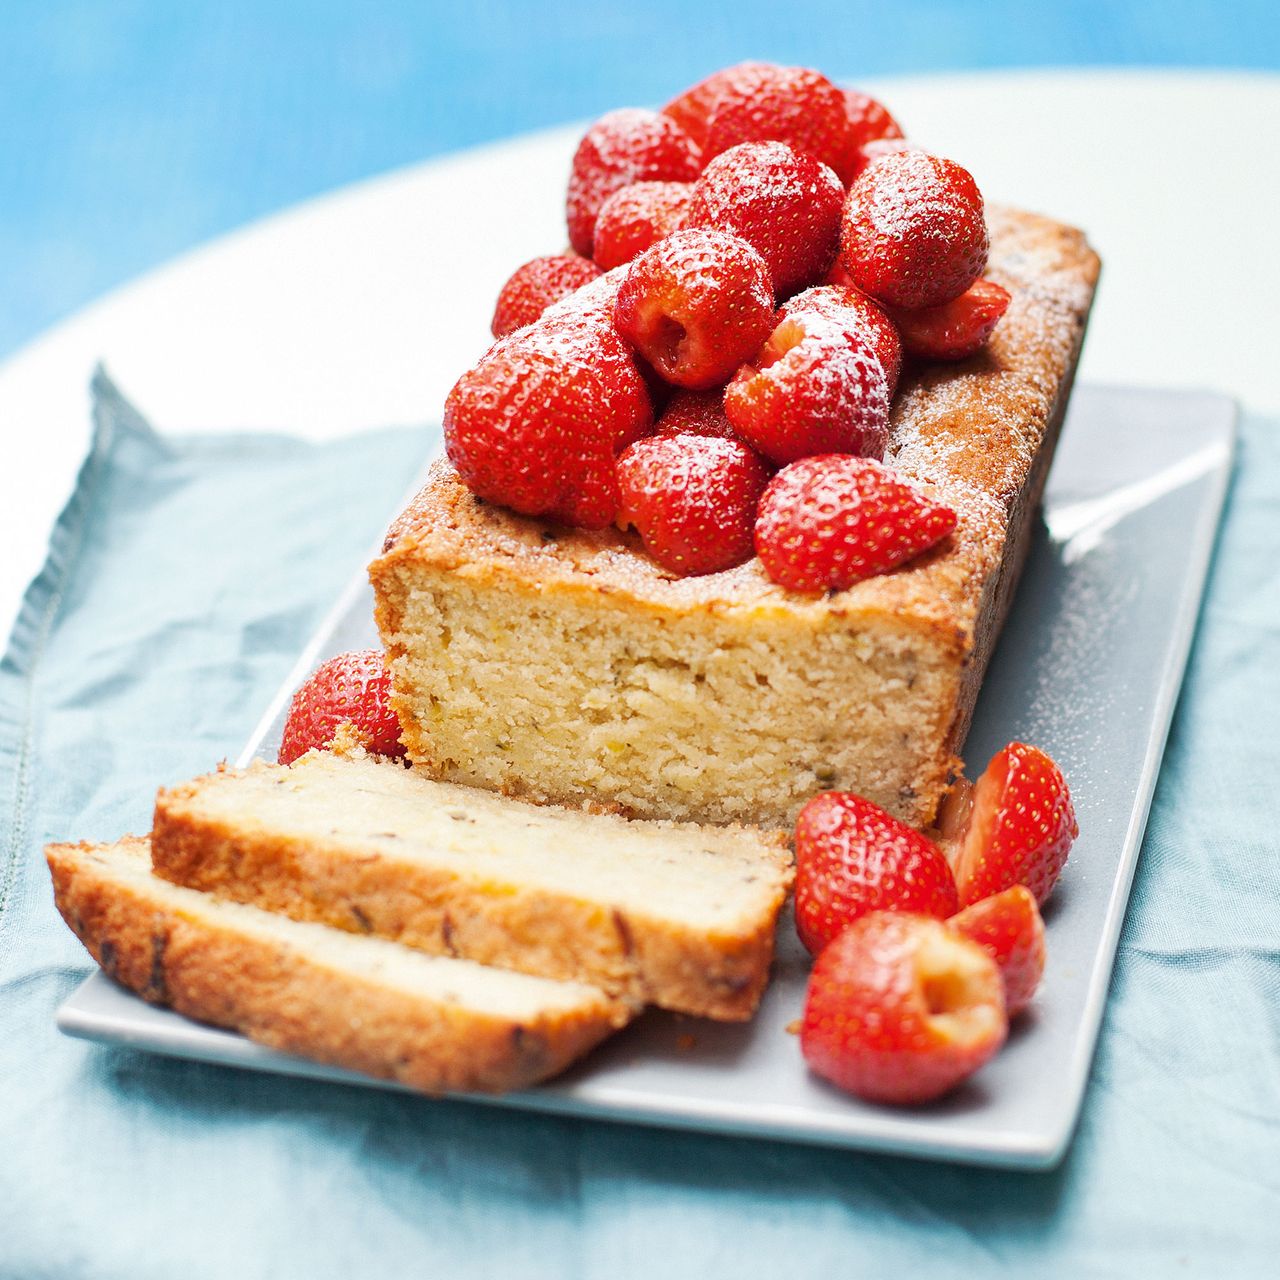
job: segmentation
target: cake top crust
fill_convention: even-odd
[[[982,352],[965,361],[905,370],[894,402],[886,461],[956,510],[960,521],[952,537],[892,573],[863,580],[845,590],[812,597],[789,591],[768,580],[758,559],[719,573],[681,578],[664,570],[645,554],[633,531],[570,529],[493,506],[473,496],[443,457],[432,467],[425,485],[391,526],[371,575],[393,572],[401,565],[445,569],[478,582],[497,581],[539,592],[580,592],[614,597],[649,611],[680,615],[703,611],[785,616],[814,627],[836,619],[890,615],[907,625],[953,629],[959,646],[967,643],[984,584],[1001,558],[1011,507],[1026,482],[1048,425],[1066,395],[1100,270],[1100,261],[1081,232],[1036,214],[988,205],[991,248],[987,276],[1011,291],[1011,306]]]

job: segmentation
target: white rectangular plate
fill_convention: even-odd
[[[998,1057],[948,1100],[920,1110],[896,1110],[864,1105],[807,1074],[790,1025],[801,1012],[808,959],[784,921],[774,982],[751,1025],[723,1025],[651,1011],[555,1083],[481,1103],[555,1113],[869,1149],[991,1165],[1046,1168],[1062,1158],[1078,1117],[1145,822],[1194,628],[1231,467],[1235,412],[1232,401],[1213,395],[1081,387],[1075,394],[1021,586],[983,689],[966,751],[971,775],[1012,738],[1035,742],[1060,762],[1072,787],[1081,833],[1047,913],[1049,961],[1044,987]],[[377,1087],[396,1087],[280,1054],[149,1005],[96,972],[58,1011],[60,1029],[73,1036],[215,1063]],[[306,650],[245,751],[274,757],[285,702],[300,676],[330,652],[377,643],[363,574]]]

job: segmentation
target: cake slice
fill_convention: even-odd
[[[646,817],[786,826],[809,796],[829,787],[857,792],[919,828],[931,824],[953,777],[983,675],[1017,582],[1068,397],[1100,265],[1080,232],[1036,215],[990,208],[991,250],[987,275],[1010,291],[1012,303],[984,350],[964,362],[909,369],[895,400],[886,460],[959,513],[956,534],[902,568],[824,596],[796,595],[769,581],[758,560],[707,576],[678,578],[656,566],[632,534],[568,529],[482,503],[443,462],[391,530],[371,569],[378,625],[391,660],[394,704],[410,758],[432,776],[549,802],[610,805]]]
[[[749,829],[707,828],[534,806],[471,788],[430,781],[397,764],[313,751],[289,767],[259,762],[243,771],[226,770],[159,792],[151,844],[155,871],[173,881],[303,919],[384,937],[420,949],[560,979],[582,978],[619,997],[724,1020],[749,1018],[768,979],[777,916],[791,882],[791,857],[781,837]]]
[[[172,884],[151,874],[147,841],[130,837],[110,845],[50,845],[46,851],[59,912],[106,973],[152,1003],[169,1006],[190,1017],[234,1030],[273,1048],[436,1093],[449,1090],[498,1092],[521,1088],[556,1074],[632,1017],[634,1008],[585,983],[551,981],[455,959],[431,957],[393,943],[295,921]]]

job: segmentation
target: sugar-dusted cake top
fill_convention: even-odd
[[[638,537],[629,531],[572,529],[514,513],[477,500],[443,459],[387,534],[383,563],[404,559],[446,568],[477,578],[501,578],[547,590],[578,590],[624,597],[638,606],[677,613],[701,610],[782,610],[817,625],[832,615],[887,613],[928,626],[954,626],[963,645],[989,573],[1001,559],[1011,503],[1022,493],[1046,431],[1053,429],[1069,389],[1099,271],[1099,260],[1080,232],[1039,215],[989,206],[991,246],[988,276],[1009,290],[1013,302],[984,350],[964,362],[906,370],[894,406],[886,461],[936,492],[960,516],[956,532],[939,546],[895,571],[818,598],[791,592],[769,581],[757,559],[722,572],[681,579],[641,552]]]

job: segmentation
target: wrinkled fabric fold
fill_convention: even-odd
[[[1280,739],[1280,574],[1274,494],[1280,490],[1280,423],[1248,417],[1203,617],[1155,796],[1080,1131],[1063,1166],[1048,1174],[1020,1174],[553,1118],[222,1069],[73,1041],[54,1030],[54,1012],[91,966],[54,911],[40,848],[47,839],[107,838],[148,828],[154,791],[235,754],[301,647],[360,563],[436,440],[434,431],[378,431],[318,447],[275,436],[164,439],[100,378],[93,443],[0,666],[0,1277],[155,1277],[421,1275],[556,1277],[780,1276],[801,1265],[815,1274],[1050,1277],[1270,1275],[1280,1243],[1280,883],[1271,792]]]

